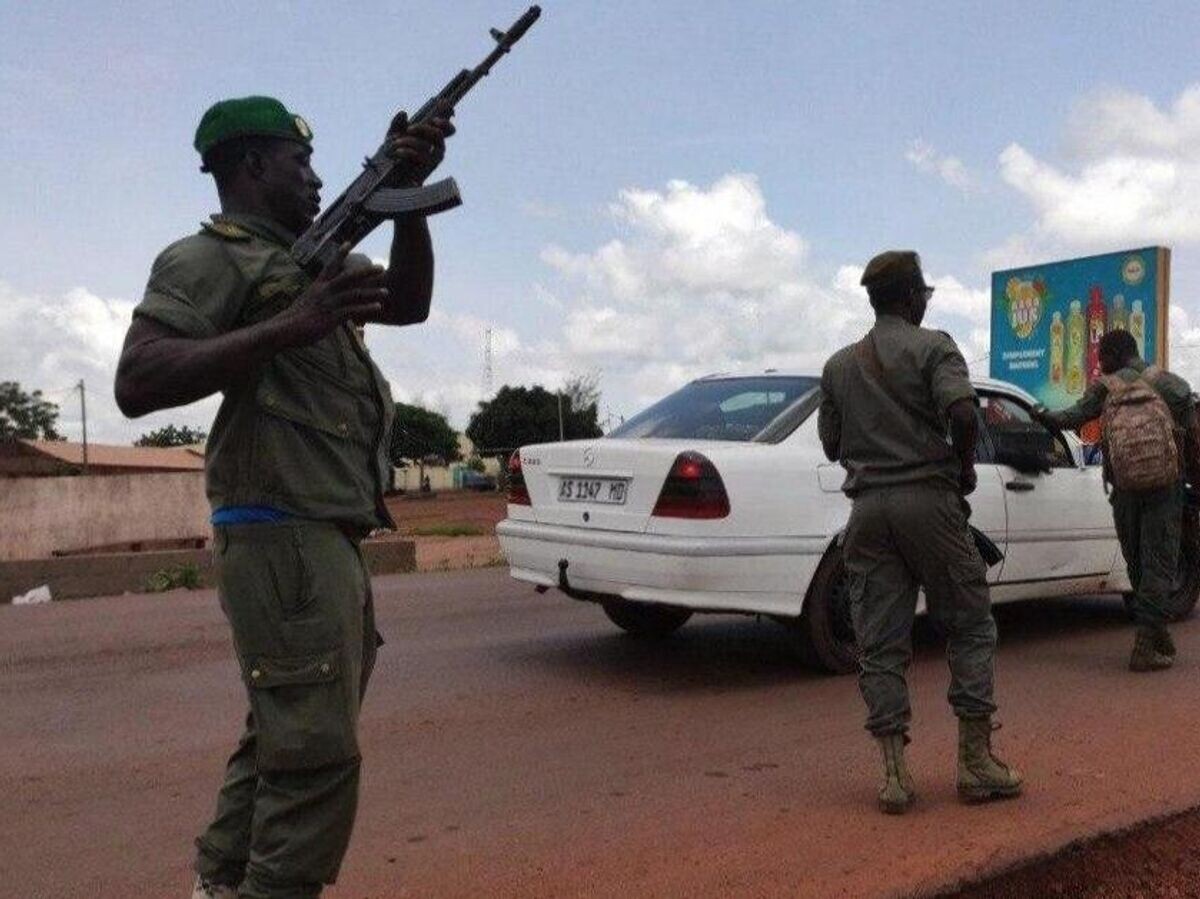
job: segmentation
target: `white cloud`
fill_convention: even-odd
[[[919,138],[911,142],[904,157],[919,170],[923,172],[936,175],[948,185],[965,194],[974,191],[977,186],[975,178],[971,175],[964,163],[957,157],[940,153],[932,144]]]
[[[767,217],[763,195],[753,175],[729,174],[705,190],[679,180],[668,182],[665,192],[627,188],[609,208],[615,220],[625,226],[631,238],[611,241],[589,254],[573,254],[557,246],[548,247],[541,256],[544,262],[565,275],[581,277],[592,287],[624,300],[653,301],[657,292],[683,290],[734,295],[754,295],[790,278],[802,261],[807,247],[798,234],[778,227]]]
[[[811,366],[839,336],[849,307],[860,320],[868,311],[862,295],[842,296],[837,287],[818,285],[805,270],[807,244],[800,235],[771,221],[757,178],[730,173],[707,187],[671,180],[664,190],[626,189],[610,208],[616,224],[624,228],[624,237],[606,242],[591,253],[572,253],[554,246],[543,252],[543,260],[567,279],[586,287],[569,312],[565,337],[573,355],[592,365],[603,365],[610,379],[616,368],[629,378],[678,378],[720,369],[763,366],[764,354],[776,354],[792,364]]]
[[[1030,202],[1034,212],[1033,233],[1077,247],[1117,243],[1186,242],[1200,241],[1200,84],[1187,88],[1167,110],[1161,110],[1148,98],[1126,92],[1096,94],[1079,103],[1068,120],[1066,141],[1077,164],[1072,169],[1040,159],[1020,144],[1012,143],[999,156],[1002,177]]]
[[[1087,97],[1075,105],[1068,119],[1067,136],[1068,145],[1076,157],[1096,159],[1114,155],[1200,157],[1200,84],[1186,87],[1167,110],[1161,110],[1149,97],[1122,90],[1100,92]]]
[[[40,389],[60,407],[60,431],[69,438],[79,440],[83,432],[78,397],[70,389],[82,379],[86,385],[89,439],[99,442],[128,443],[141,434],[168,422],[198,426],[207,430],[217,407],[214,400],[146,417],[129,423],[114,405],[113,384],[119,354],[135,303],[127,300],[101,297],[81,286],[62,294],[47,296],[21,293],[0,279],[0,344],[5,350],[0,362],[0,380],[17,380],[25,390]]]
[[[659,189],[633,187],[620,191],[608,208],[612,230],[588,250],[549,244],[539,254],[551,277],[531,285],[541,308],[533,324],[520,328],[456,310],[456,297],[438,296],[428,324],[418,329],[373,329],[367,337],[398,399],[445,411],[457,427],[463,427],[483,394],[483,334],[491,327],[494,385],[536,383],[554,389],[582,370],[600,373],[603,407],[628,416],[694,377],[718,371],[776,368],[818,373],[829,353],[862,335],[873,319],[858,265],[841,265],[831,277],[810,267],[808,241],[771,218],[760,183],[753,175],[730,173],[705,186],[674,179]],[[929,323],[957,335],[970,359],[987,351],[988,293],[951,275],[929,275],[937,289]]]
[[[483,395],[484,333],[491,328],[494,384],[541,384],[553,390],[580,371],[600,374],[603,412],[630,415],[692,378],[717,371],[781,368],[817,373],[830,352],[862,335],[873,319],[857,264],[814,270],[805,238],[771,219],[760,183],[751,175],[729,174],[706,186],[671,180],[662,188],[621,190],[610,209],[612,231],[589,249],[544,248],[541,257],[550,276],[530,289],[540,308],[533,322],[523,327],[462,311],[457,297],[438,295],[428,323],[416,328],[369,328],[367,339],[398,400],[442,411],[461,429]],[[83,375],[93,385],[97,420],[107,439],[129,441],[161,420],[209,427],[216,400],[135,423],[124,422],[111,401],[112,376],[133,303],[99,298],[82,288],[52,298],[22,297],[0,285],[0,340],[19,349],[0,377],[17,376],[31,387],[69,385]],[[937,290],[929,321],[964,338],[964,352],[978,354],[980,328],[986,345],[986,293],[947,275],[929,276]]]
[[[931,314],[937,317],[949,316],[974,324],[987,324],[990,318],[991,297],[990,288],[973,289],[966,286],[953,276],[946,275],[938,277],[930,276],[927,282],[936,288],[934,296],[930,306]]]

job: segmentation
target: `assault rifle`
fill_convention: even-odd
[[[413,214],[429,216],[458,206],[462,202],[455,179],[448,178],[423,187],[395,188],[385,187],[404,166],[388,156],[386,139],[376,152],[364,161],[363,170],[350,185],[333,203],[292,245],[291,254],[297,263],[311,274],[315,274],[329,262],[342,244],[356,245],[385,219],[393,219]],[[491,29],[490,33],[498,45],[475,69],[463,69],[409,119],[410,125],[428,122],[452,108],[474,87],[526,32],[540,16],[540,7],[533,5],[506,31]]]
[[[982,531],[972,525],[968,524],[969,532],[976,549],[985,563],[986,567],[990,569],[1005,559],[1004,554],[994,542]],[[965,497],[960,497],[960,502],[968,523],[972,513],[971,506]]]

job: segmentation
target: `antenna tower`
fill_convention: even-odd
[[[494,376],[492,342],[492,328],[486,328],[484,336],[483,359],[482,386],[485,399],[492,397],[494,388]]]

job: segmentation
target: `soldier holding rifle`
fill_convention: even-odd
[[[428,227],[419,215],[397,221],[387,270],[342,248],[314,279],[297,266],[288,249],[318,214],[321,182],[310,164],[313,135],[305,121],[273,98],[252,97],[218,102],[204,114],[194,145],[215,182],[222,212],[159,255],[127,336],[114,387],[121,410],[132,417],[224,394],[207,448],[206,477],[213,521],[220,601],[229,621],[250,704],[246,730],[228,763],[214,819],[198,841],[196,897],[313,897],[334,880],[351,835],[359,782],[358,711],[378,646],[369,580],[357,544],[369,531],[394,525],[383,503],[393,403],[386,381],[353,328],[357,321],[406,326],[424,321],[430,309],[434,260]],[[414,181],[423,181],[443,159],[446,138],[454,132],[447,114],[411,129],[402,115],[393,122],[386,145]]]

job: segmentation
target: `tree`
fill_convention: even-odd
[[[584,374],[574,374],[565,383],[562,390],[565,399],[570,401],[573,410],[585,410],[589,407],[598,407],[600,397],[599,374],[595,371]]]
[[[447,464],[460,458],[458,435],[442,414],[413,405],[395,403],[396,415],[390,445],[390,457],[394,465],[402,467],[409,462],[415,462],[418,466],[422,483],[424,479],[424,465],[428,463],[437,464]]]
[[[190,446],[204,443],[208,437],[207,433],[186,425],[178,428],[171,423],[163,427],[143,435],[136,440],[134,445],[141,447],[169,447]]]
[[[533,443],[558,441],[559,437],[559,395],[540,386],[528,387],[502,386],[493,399],[480,403],[465,431],[480,452],[500,453]],[[597,410],[595,402],[581,408],[576,407],[567,395],[562,399],[563,435],[565,439],[595,438],[603,435],[597,421]]]
[[[18,382],[4,381],[0,383],[0,440],[32,439],[55,440],[63,439],[56,429],[59,412],[58,405],[43,399],[40,389],[29,393],[24,392]]]

